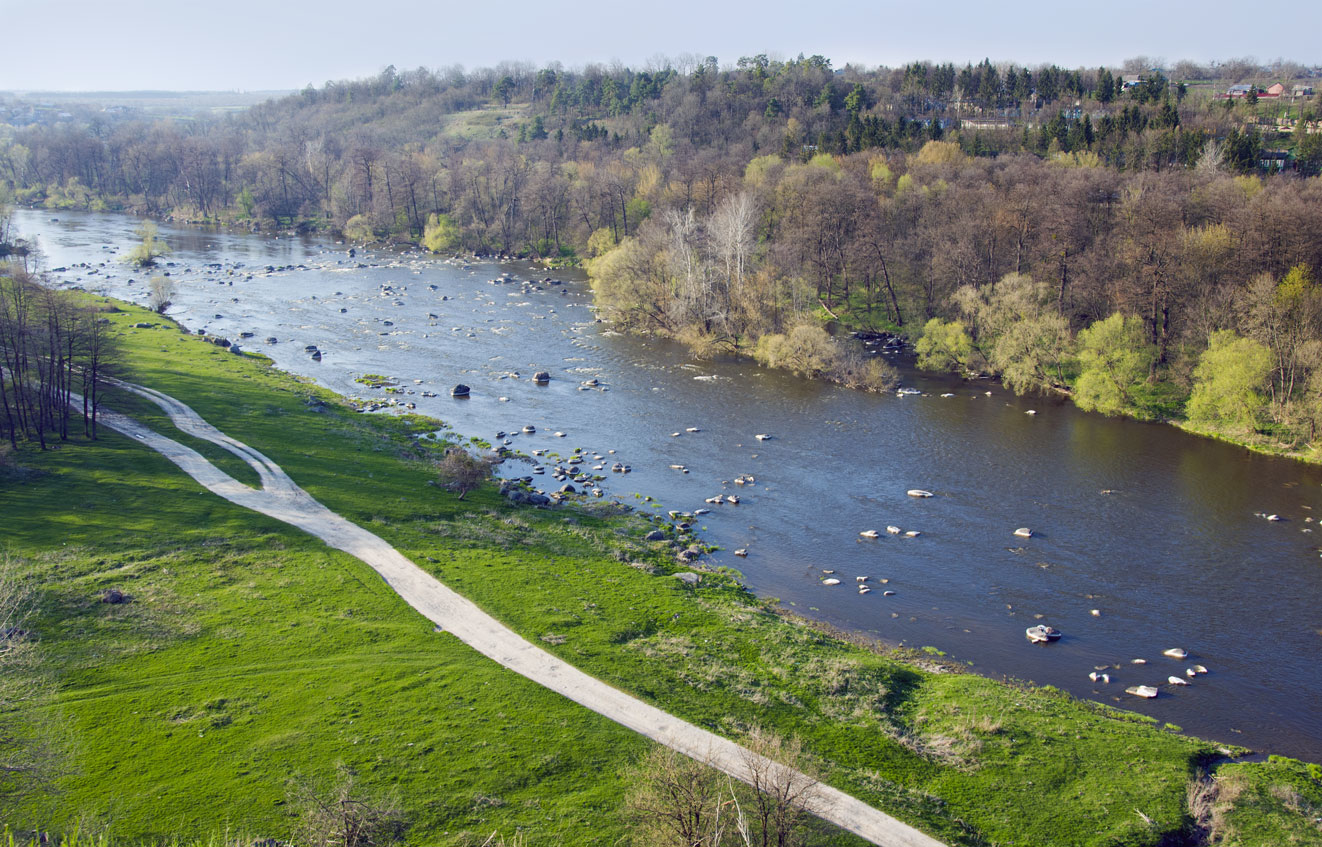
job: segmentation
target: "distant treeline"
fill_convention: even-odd
[[[1029,153],[1041,159],[1072,152],[1125,171],[1188,169],[1199,163],[1243,174],[1258,170],[1263,137],[1248,121],[1249,104],[1184,97],[1186,88],[1151,70],[1127,88],[1122,71],[1002,66],[913,64],[900,69],[836,70],[821,56],[778,62],[754,55],[723,71],[710,58],[649,70],[592,66],[581,70],[513,65],[473,72],[388,69],[370,80],[330,83],[221,119],[143,123],[95,112],[69,123],[0,129],[0,181],[11,186],[20,202],[66,207],[101,206],[193,218],[237,218],[348,227],[353,234],[420,238],[432,213],[451,215],[464,248],[553,255],[568,247],[582,253],[588,234],[603,227],[627,235],[643,216],[656,182],[638,161],[655,132],[667,155],[659,176],[711,193],[755,157],[770,154],[789,161],[875,150],[890,156],[914,154],[929,140],[954,140],[968,156]],[[1307,173],[1322,166],[1322,134],[1301,135],[1296,163]],[[1311,106],[1306,102],[1296,111],[1307,119]]]
[[[697,58],[649,70],[510,66],[470,73],[387,70],[370,79],[312,88],[223,120],[176,123],[98,123],[8,130],[0,140],[0,175],[21,203],[127,209],[178,218],[333,228],[354,241],[398,239],[425,243],[430,249],[588,261],[600,301],[620,324],[683,338],[703,352],[749,352],[765,362],[860,385],[885,385],[891,374],[824,337],[823,320],[919,337],[929,325],[969,352],[951,354],[943,364],[1004,375],[1022,373],[999,337],[1006,324],[986,319],[1005,307],[997,291],[1012,291],[1033,314],[1052,313],[1060,356],[1015,386],[1073,391],[1085,369],[1077,342],[1081,333],[1119,313],[1126,338],[1144,345],[1143,389],[1098,409],[1181,417],[1197,384],[1195,371],[1220,331],[1264,343],[1278,360],[1255,391],[1271,401],[1234,420],[1236,431],[1262,430],[1296,447],[1311,441],[1319,340],[1313,281],[1322,265],[1322,180],[1307,176],[1322,165],[1322,133],[1301,133],[1294,146],[1298,170],[1267,176],[1254,103],[1196,96],[1158,71],[917,63],[900,69],[834,71],[822,56],[780,62],[754,55],[727,69]],[[1268,305],[1293,320],[1290,353]],[[1260,70],[1247,66],[1226,71],[1225,82]],[[1296,108],[1300,120],[1312,118],[1308,99]]]

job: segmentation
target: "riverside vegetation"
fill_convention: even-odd
[[[766,364],[873,389],[891,385],[892,371],[831,338],[825,324],[892,333],[950,348],[929,361],[1001,376],[1015,390],[1066,390],[1088,409],[1184,421],[1191,429],[1311,458],[1322,409],[1317,281],[1322,258],[1322,131],[1303,67],[1230,61],[1209,68],[1184,61],[1162,71],[1141,57],[1116,68],[915,63],[899,68],[836,68],[822,55],[779,62],[755,54],[722,69],[714,58],[686,56],[645,69],[509,64],[492,69],[386,70],[370,79],[327,83],[225,118],[153,123],[75,109],[69,122],[0,127],[0,188],[18,202],[61,208],[105,208],[268,229],[323,228],[356,242],[406,240],[443,252],[518,254],[555,263],[587,263],[603,310],[623,327],[679,337],[704,354],[749,354]],[[1234,82],[1291,91],[1281,98],[1219,96]],[[1203,361],[1232,365],[1235,383],[1211,380]],[[1007,305],[1028,310],[1012,327],[999,316]],[[1136,348],[1123,362],[1110,355],[1117,345]]]
[[[6,682],[50,681],[41,700],[11,701],[0,714],[12,726],[64,726],[62,766],[46,770],[58,791],[6,790],[4,816],[13,826],[123,842],[225,838],[223,831],[289,838],[304,819],[303,788],[351,774],[363,796],[392,798],[411,843],[483,844],[493,832],[534,843],[653,843],[630,827],[629,795],[649,742],[482,659],[414,614],[364,565],[290,528],[209,495],[163,458],[105,429],[93,440],[73,429],[55,451],[21,440],[0,465],[8,568],[35,591],[35,611],[22,625],[43,658],[40,669],[6,668]],[[667,576],[675,567],[669,545],[645,542],[646,517],[588,505],[550,510],[515,507],[485,486],[461,499],[432,484],[436,420],[357,414],[337,397],[275,370],[261,357],[225,353],[144,309],[116,303],[122,311],[101,312],[122,353],[118,374],[183,399],[217,427],[266,453],[327,507],[365,526],[527,637],[594,675],[701,726],[735,737],[756,729],[796,740],[823,779],[953,844],[1316,843],[1322,803],[1322,770],[1302,762],[1222,763],[1223,749],[1128,714],[1027,685],[1007,685],[834,636],[744,592],[731,572],[710,572],[696,589]],[[255,478],[235,457],[174,431],[159,410],[133,395],[109,390],[105,402],[198,449],[241,481]],[[854,844],[857,839],[810,824],[795,836],[806,843]]]
[[[776,62],[759,53],[722,68],[714,57],[683,57],[640,68],[507,64],[492,69],[384,70],[376,77],[312,87],[226,118],[154,123],[75,108],[66,123],[0,126],[0,194],[53,209],[110,209],[271,229],[330,229],[350,240],[410,240],[436,250],[526,255],[553,263],[589,263],[602,307],[622,326],[681,338],[702,353],[750,353],[762,362],[860,387],[888,387],[895,374],[829,337],[823,322],[920,338],[932,318],[965,326],[973,359],[947,362],[1000,375],[1015,390],[1068,389],[1084,406],[1148,418],[1183,419],[1191,429],[1298,456],[1314,457],[1322,397],[1315,282],[1322,264],[1322,126],[1306,69],[1289,62],[1178,63],[1164,70],[1145,57],[1099,69],[978,64],[835,69],[821,54]],[[1033,319],[1002,342],[998,327],[968,311],[976,299],[991,301],[1009,274],[1035,279]],[[1236,367],[1238,388],[1198,381],[1196,371],[1206,354]],[[1141,347],[1117,382],[1102,344]],[[1231,83],[1252,83],[1253,96],[1223,96]],[[1281,82],[1286,96],[1256,96],[1271,82]],[[1274,358],[1264,370],[1257,344]]]

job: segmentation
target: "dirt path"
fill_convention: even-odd
[[[263,487],[257,490],[233,479],[189,447],[161,435],[127,417],[105,409],[97,420],[165,455],[206,488],[232,502],[299,528],[366,562],[415,610],[477,651],[521,675],[651,739],[748,783],[751,773],[785,772],[789,770],[713,733],[676,718],[610,686],[533,645],[408,560],[385,541],[327,509],[298,486],[280,467],[257,451],[219,431],[178,400],[148,388],[117,381],[119,386],[156,402],[180,430],[229,450],[258,471]],[[942,843],[838,790],[819,784],[808,789],[804,805],[810,812],[876,844],[898,847],[943,847]]]

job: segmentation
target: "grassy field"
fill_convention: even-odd
[[[56,796],[35,799],[17,811],[15,827],[111,834],[119,839],[210,838],[229,830],[284,838],[294,824],[293,788],[349,768],[365,793],[398,795],[418,844],[481,844],[493,831],[534,844],[617,844],[628,832],[620,809],[631,763],[649,742],[492,664],[411,612],[367,566],[290,528],[209,495],[163,458],[109,432],[45,453],[27,449],[0,466],[5,551],[40,584],[39,634],[59,687],[52,709],[73,734],[72,770]],[[747,595],[730,574],[709,573],[696,591],[673,579],[667,546],[643,542],[644,518],[588,509],[539,510],[509,506],[488,489],[459,500],[431,483],[424,434],[438,425],[427,419],[357,414],[322,390],[169,328],[131,329],[145,314],[129,308],[113,316],[129,359],[125,377],[179,397],[220,429],[264,452],[328,507],[372,530],[526,637],[612,684],[704,727],[735,737],[755,725],[800,739],[828,781],[953,844],[1156,845],[1195,831],[1189,800],[1201,768],[1219,755],[1216,746],[1166,731],[1145,720],[1041,690],[929,669],[830,636]],[[1248,844],[1321,843],[1322,781],[1309,765],[1283,761],[1225,766],[1244,786],[1233,803],[1223,791],[1218,820]],[[116,393],[108,403],[199,449],[144,401]],[[229,455],[208,446],[203,452],[245,482],[254,475]],[[858,844],[854,838],[818,826],[813,843]],[[99,603],[100,592],[113,586],[134,597],[122,606]]]
[[[509,136],[517,133],[519,124],[529,121],[527,104],[520,105],[516,104],[506,107],[489,105],[476,109],[448,114],[441,119],[441,135],[470,141],[496,139],[503,129]]]

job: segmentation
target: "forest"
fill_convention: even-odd
[[[624,328],[679,337],[701,355],[735,354],[863,388],[889,388],[895,372],[841,330],[899,335],[917,346],[920,365],[1000,378],[1014,390],[1065,393],[1085,408],[1174,421],[1245,442],[1303,453],[1310,451],[1322,412],[1322,177],[1322,131],[1313,94],[1272,101],[1261,85],[1303,79],[1303,68],[1232,61],[1210,68],[1181,63],[1166,71],[1141,58],[1118,68],[913,63],[899,69],[835,68],[821,55],[784,61],[757,55],[723,68],[713,58],[685,57],[646,68],[503,65],[491,69],[387,70],[369,79],[315,86],[224,119],[146,120],[81,111],[68,123],[0,126],[0,185],[15,204],[118,210],[181,221],[214,222],[260,230],[322,229],[354,242],[412,242],[440,253],[515,255],[587,267],[604,313]],[[1246,80],[1249,96],[1221,96],[1229,84]]]

